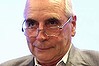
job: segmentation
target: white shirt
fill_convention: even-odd
[[[63,57],[56,65],[56,66],[62,61],[66,64],[68,57],[69,52],[71,48],[72,44],[70,44],[70,46],[67,52]],[[37,58],[34,58],[35,64],[35,66],[41,66],[40,63],[39,65],[36,59]]]

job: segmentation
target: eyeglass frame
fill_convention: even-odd
[[[62,29],[64,28],[64,26],[68,25],[66,24],[72,21],[73,19],[71,15],[66,22],[62,25],[57,27],[57,28]],[[24,32],[23,26],[26,20],[24,20],[22,24],[22,32]],[[37,34],[38,37],[39,31],[43,30],[41,29],[39,29],[37,28],[38,33]],[[45,33],[47,36],[56,36],[54,35],[48,35]]]

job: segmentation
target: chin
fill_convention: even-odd
[[[55,57],[50,54],[37,54],[36,57],[38,61],[42,62],[46,62],[53,61],[51,60]]]

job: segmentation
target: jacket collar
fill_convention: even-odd
[[[72,45],[72,47],[69,53],[68,62],[67,60],[66,66],[77,66],[81,65],[88,66],[90,64],[86,62],[82,55],[80,50],[74,47],[74,45]]]

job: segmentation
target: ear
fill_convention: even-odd
[[[73,18],[71,24],[72,22],[72,29],[71,36],[74,37],[76,32],[76,19],[77,21],[76,15],[71,17]]]

